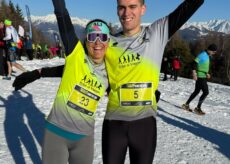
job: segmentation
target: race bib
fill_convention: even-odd
[[[98,103],[100,99],[100,96],[97,95],[78,85],[76,85],[69,98],[67,104],[70,107],[78,111],[87,115],[91,116],[95,113]]]
[[[123,106],[148,106],[153,104],[152,100],[153,96],[153,89],[152,84],[151,82],[147,83],[149,82],[145,83],[131,83],[123,84],[120,88],[120,105]]]

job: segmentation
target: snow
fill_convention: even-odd
[[[224,20],[218,19],[220,20],[212,20],[204,22],[188,22],[184,24],[181,28],[181,30],[194,26],[202,31],[205,30],[205,31],[207,30],[219,32],[222,32],[226,34],[230,34],[230,30],[229,25],[230,27],[230,21],[228,20]]]
[[[194,81],[189,79],[180,78],[176,81],[169,80],[167,81],[160,81],[159,88],[161,92],[161,99],[158,105],[157,127],[158,131],[157,138],[157,146],[154,161],[153,163],[160,164],[230,164],[230,87],[213,83],[209,83],[209,94],[202,107],[207,115],[201,116],[181,110],[179,106],[185,102],[194,88]],[[42,133],[44,118],[49,112],[56,94],[60,80],[60,78],[42,78],[24,87],[23,90],[15,92],[12,86],[14,77],[11,81],[0,80],[0,164],[27,163],[41,163],[41,153]],[[105,96],[100,103],[96,118],[95,141],[95,153],[94,164],[102,164],[101,145],[101,128],[106,106],[107,99]],[[30,70],[47,66],[59,65],[64,63],[64,59],[53,59],[26,61],[17,61],[27,69]],[[196,107],[198,96],[191,104],[192,108]],[[19,70],[15,69],[15,75],[21,74]],[[125,163],[129,163],[128,156]]]

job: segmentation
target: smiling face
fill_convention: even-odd
[[[96,64],[98,64],[102,62],[104,60],[105,54],[109,44],[108,45],[108,41],[106,42],[101,42],[98,37],[95,42],[92,42],[86,41],[86,45],[88,52],[88,54]]]
[[[107,49],[109,45],[109,33],[110,31],[108,27],[105,22],[104,22],[97,19],[96,20],[89,22],[86,27],[86,47],[89,55],[93,61],[93,62],[98,64],[102,62],[103,62],[105,55]]]
[[[141,16],[144,15],[144,14],[146,10],[146,5],[144,4],[142,4],[141,0],[117,0],[118,5],[117,8],[117,13],[120,21],[122,25],[124,34],[128,36],[130,36],[134,35],[140,31],[141,29],[141,25],[140,27],[141,21]]]

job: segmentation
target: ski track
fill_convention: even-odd
[[[167,81],[160,81],[159,88],[161,92],[161,99],[158,105],[157,127],[158,131],[157,138],[157,146],[154,161],[153,163],[160,164],[230,164],[230,87],[213,83],[209,83],[209,94],[202,107],[206,114],[205,116],[201,116],[182,110],[180,107],[187,99],[193,91],[195,83],[191,80],[178,77],[180,78],[176,81],[169,80]],[[42,78],[24,87],[22,91],[14,92],[12,86],[13,80],[9,81],[0,80],[0,164],[11,164],[15,163],[13,157],[18,158],[21,164],[24,159],[26,164],[34,163],[31,158],[36,159],[36,154],[41,158],[41,138],[34,131],[34,129],[38,131],[43,128],[40,121],[43,115],[48,115],[53,102],[60,82],[60,78]],[[95,134],[95,153],[94,164],[102,164],[101,145],[101,128],[106,107],[107,97],[104,97],[100,102],[96,117]],[[51,66],[63,64],[63,59],[57,59],[48,60],[18,61],[22,64],[29,70],[46,66]],[[192,109],[195,107],[198,99],[198,96],[191,104]],[[31,146],[27,146],[23,139],[33,145],[34,149],[30,151]],[[127,155],[125,164],[129,164],[129,160]],[[21,74],[17,69],[15,75]],[[36,163],[42,162],[39,159]]]

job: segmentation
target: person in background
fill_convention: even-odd
[[[168,57],[166,56],[163,57],[162,66],[162,71],[164,75],[163,80],[164,81],[166,81],[168,79],[167,76],[167,75],[169,71],[168,72],[169,66],[169,64]]]
[[[26,35],[24,43],[24,47],[26,51],[26,53],[28,57],[29,60],[33,60],[34,56],[33,55],[33,45],[32,40],[29,35]]]
[[[204,115],[205,113],[201,108],[201,106],[205,99],[209,93],[208,85],[207,82],[211,77],[210,72],[209,74],[210,66],[210,57],[211,57],[216,54],[217,50],[217,46],[214,44],[210,44],[207,48],[207,49],[201,52],[195,59],[193,63],[193,68],[192,72],[193,78],[196,82],[195,84],[195,88],[193,92],[190,96],[186,103],[182,105],[182,108],[189,111],[193,111],[192,110],[189,105],[190,103],[199,93],[201,91],[203,92],[199,99],[197,106],[194,110],[194,112],[200,115]]]
[[[40,47],[42,48],[42,52],[43,56],[45,59],[48,58],[49,58],[49,54],[48,45],[46,44],[44,44]]]
[[[57,56],[57,54],[58,48],[55,46],[49,48],[50,56],[49,58],[51,59]]]
[[[58,42],[57,44],[56,42],[57,51],[57,55],[59,58],[63,58],[62,46],[60,42]]]
[[[173,80],[176,81],[177,80],[180,68],[181,68],[181,64],[180,60],[178,56],[174,56],[176,57],[173,57],[172,62],[172,71],[171,78],[175,79]]]
[[[4,24],[1,20],[0,23],[0,79],[1,79],[6,75],[6,71],[4,71],[8,69],[6,69],[7,67],[6,57],[6,53],[5,49],[6,51],[5,43],[3,39],[5,35],[5,31]]]
[[[42,48],[40,44],[38,43],[36,44],[35,45],[35,58],[43,60],[41,59],[45,58],[43,57]]]
[[[22,36],[19,36],[19,40],[17,44],[17,47],[16,51],[18,59],[19,60],[21,60],[21,58],[23,51],[23,45],[24,47],[23,43],[23,39],[24,40]]]
[[[23,72],[24,72],[28,71],[20,64],[16,62],[17,56],[16,52],[17,44],[19,40],[19,37],[16,30],[15,29],[12,25],[12,22],[10,20],[6,19],[4,22],[6,28],[5,29],[5,37],[2,39],[6,42],[7,54],[7,60],[8,72],[7,76],[2,79],[11,80],[12,66],[13,68],[13,66],[17,68]]]

